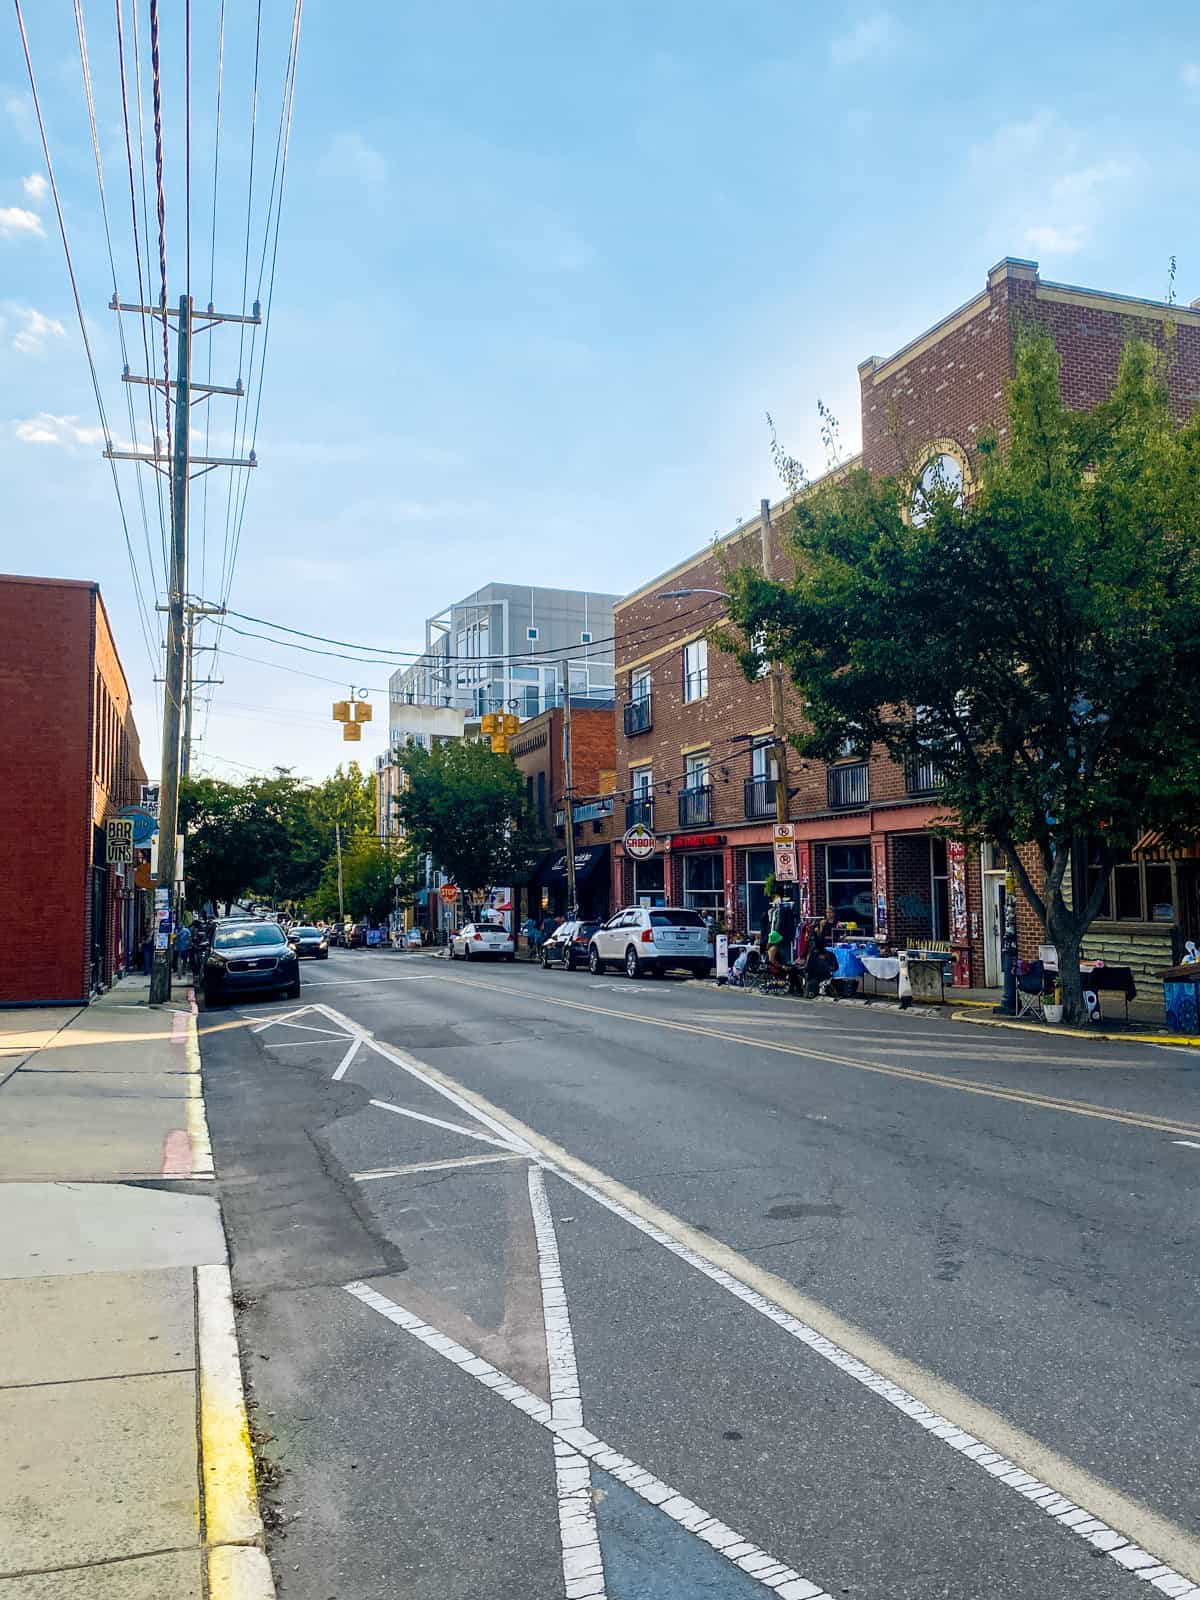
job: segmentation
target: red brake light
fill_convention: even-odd
[[[482,941],[482,934],[478,931],[473,934],[473,941]]]
[[[641,942],[646,943],[653,942],[653,931],[649,928],[645,928],[641,934]]]

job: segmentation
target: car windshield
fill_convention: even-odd
[[[232,926],[217,928],[214,937],[214,947],[233,949],[251,946],[276,946],[285,942],[278,927],[266,924],[254,924],[247,926]]]
[[[319,938],[323,936],[320,930],[311,926],[300,926],[292,928],[291,932],[294,936],[309,938]]]
[[[697,912],[686,910],[665,910],[650,912],[650,922],[653,927],[704,927],[705,923]]]

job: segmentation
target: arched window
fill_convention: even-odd
[[[910,514],[913,525],[919,527],[928,522],[936,505],[946,498],[956,505],[961,505],[968,483],[965,459],[955,446],[943,442],[933,447],[922,468],[913,491]]]

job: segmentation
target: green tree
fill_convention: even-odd
[[[793,738],[800,753],[827,760],[846,746],[883,746],[894,758],[931,758],[940,770],[948,825],[957,836],[996,841],[1059,953],[1067,1020],[1084,1020],[1078,958],[1082,940],[1100,906],[1109,869],[1148,827],[1178,840],[1200,828],[1200,419],[1173,425],[1159,354],[1142,342],[1128,344],[1111,398],[1089,411],[1073,412],[1061,400],[1057,350],[1046,336],[1029,334],[1019,341],[1011,390],[1009,446],[985,439],[966,498],[951,486],[853,471],[838,484],[798,499],[791,532],[796,579],[774,584],[748,568],[730,574],[732,631],[722,639],[752,675],[767,654],[784,662],[805,703],[807,726]]]
[[[400,752],[399,763],[406,776],[406,786],[396,801],[396,813],[415,852],[430,854],[438,867],[469,896],[480,895],[492,887],[524,882],[547,843],[528,805],[524,778],[509,755],[494,753],[480,741],[447,741],[430,750],[414,746]]]
[[[265,891],[272,864],[288,857],[288,833],[275,780],[256,780],[247,784],[234,784],[211,778],[184,778],[180,792],[180,828],[186,834],[185,867],[193,904],[210,900],[228,912],[233,901],[255,886]]]
[[[361,836],[344,849],[342,862],[343,898],[346,915],[356,920],[382,921],[388,916],[397,900],[402,904],[411,900],[414,887],[414,874],[411,854],[398,844]],[[306,914],[314,918],[337,916],[339,909],[336,856],[327,862],[316,889],[305,902]]]

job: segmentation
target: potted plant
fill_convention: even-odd
[[[1061,982],[1056,975],[1051,999],[1044,1003],[1044,1014],[1046,1022],[1050,1024],[1061,1024],[1063,1016],[1063,1000]]]

